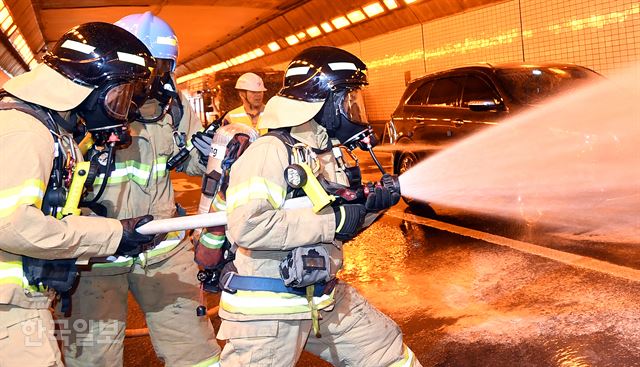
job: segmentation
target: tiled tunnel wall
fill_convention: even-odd
[[[416,78],[426,73],[458,65],[479,62],[547,62],[552,61],[576,63],[593,69],[605,75],[632,63],[640,63],[640,3],[632,0],[512,0],[410,27],[342,47],[362,58],[369,67],[370,84],[366,92],[368,114],[371,121],[386,121],[400,99],[405,86],[405,79]],[[287,64],[278,64],[273,68],[284,69]]]

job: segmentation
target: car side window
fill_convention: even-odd
[[[427,103],[428,106],[437,106],[458,107],[465,77],[451,77],[449,78],[444,78],[436,80],[429,95]]]
[[[499,100],[499,98],[495,92],[491,85],[484,80],[476,76],[468,76],[465,82],[461,103],[461,107],[468,107],[469,101],[480,100],[488,100],[492,101]]]
[[[433,82],[426,82],[417,88],[415,92],[412,95],[407,101],[406,105],[421,105],[425,104],[430,91],[433,84]]]

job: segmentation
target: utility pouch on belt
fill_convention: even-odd
[[[77,274],[76,259],[67,259],[49,260],[39,259],[23,256],[22,259],[23,271],[26,278],[30,285],[35,286],[44,286],[61,293],[69,291],[73,287]]]
[[[330,271],[330,259],[327,250],[322,246],[313,245],[296,248],[289,252],[286,258],[282,260],[279,266],[280,270],[280,274],[286,286],[291,287],[303,287],[322,282],[329,282],[331,278]]]

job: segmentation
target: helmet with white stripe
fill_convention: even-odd
[[[292,60],[286,70],[283,88],[267,103],[262,121],[258,124],[258,128],[277,128],[297,126],[313,119],[327,130],[329,137],[335,138],[350,149],[363,139],[371,135],[364,106],[364,97],[361,89],[368,84],[367,77],[367,68],[364,62],[354,55],[342,49],[326,46],[306,48]]]
[[[107,129],[125,125],[136,117],[139,108],[147,98],[151,71],[157,65],[148,48],[131,33],[115,25],[101,22],[80,24],[64,34],[43,58],[45,64],[75,83],[93,89],[80,105],[74,109],[85,121],[88,130],[93,131]]]
[[[338,48],[326,46],[318,46],[305,49],[292,60],[285,73],[284,86],[278,93],[279,96],[309,102],[320,102],[325,100],[331,92],[335,92],[342,89],[357,88],[368,84],[366,72],[368,68],[359,58],[348,52]]]

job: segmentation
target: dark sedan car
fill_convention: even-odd
[[[530,106],[538,104],[546,98],[575,87],[585,81],[602,76],[592,70],[578,65],[557,63],[543,64],[480,64],[449,69],[424,76],[409,83],[387,126],[387,133],[391,143],[399,146],[393,156],[394,173],[399,174],[404,172],[418,161],[486,127],[497,124],[502,120]],[[412,144],[410,149],[402,146]]]

